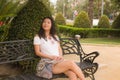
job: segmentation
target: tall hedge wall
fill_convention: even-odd
[[[67,36],[73,37],[77,34],[81,35],[82,38],[89,38],[87,37],[92,38],[105,37],[120,37],[120,33],[119,35],[120,31],[120,29],[116,29],[102,28],[79,28],[66,26],[60,25],[58,26],[59,28],[59,33],[63,34]]]

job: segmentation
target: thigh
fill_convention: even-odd
[[[74,61],[65,60],[63,61],[53,65],[52,70],[54,74],[57,74],[66,72],[68,69],[69,71],[69,68],[73,66],[71,66],[73,62]]]
[[[69,70],[64,73],[64,74],[68,76],[70,80],[77,80],[77,76],[73,71]]]

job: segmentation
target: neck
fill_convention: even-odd
[[[45,33],[46,37],[50,37],[50,31],[46,31]]]

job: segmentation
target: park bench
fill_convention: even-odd
[[[35,66],[38,62],[40,58],[39,58],[35,55],[33,45],[33,41],[31,40],[16,40],[12,41],[8,41],[0,42],[0,65],[5,64],[11,64],[20,68],[22,73],[18,75],[11,76],[11,75],[6,76],[0,79],[5,80],[47,80],[49,79],[42,78],[35,75],[36,66]],[[77,62],[76,63],[82,70],[86,78],[87,77],[91,79],[91,80],[95,80],[94,75],[95,71],[96,72],[98,68],[98,63],[94,62],[95,58],[100,54],[96,51],[86,54],[83,50],[81,45],[78,39],[72,38],[61,38],[60,41],[62,42],[60,42],[63,52],[64,56],[65,55],[75,54],[80,57],[80,60]],[[58,78],[63,78],[67,77],[63,74],[56,74],[58,75],[53,75],[53,79]]]

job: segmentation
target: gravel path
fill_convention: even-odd
[[[120,45],[114,46],[116,45],[90,45],[84,44],[86,45],[82,45],[86,53],[87,52],[97,51],[101,54],[100,55],[97,59],[96,57],[96,62],[98,62],[100,67],[99,68],[97,72],[96,71],[95,76],[96,80],[120,80]]]
[[[94,51],[98,51],[100,53],[99,57],[97,57],[95,61],[99,63],[99,68],[97,72],[95,74],[95,79],[98,80],[120,80],[120,45],[114,46],[116,45],[96,45],[86,44],[82,44],[83,50],[87,53]],[[70,57],[68,58],[75,59],[75,56],[68,56]],[[67,79],[54,79],[57,80],[69,80]],[[86,80],[88,80],[87,78]]]

